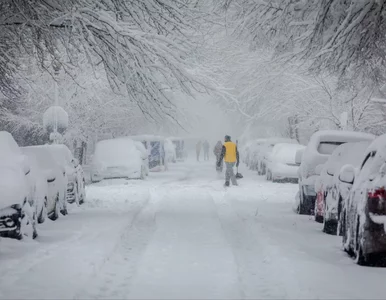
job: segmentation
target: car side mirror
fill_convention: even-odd
[[[344,183],[351,184],[353,184],[355,177],[355,170],[353,166],[351,165],[346,165],[342,167],[339,174],[339,180]]]
[[[315,174],[319,176],[320,175],[323,168],[323,166],[324,165],[320,164],[316,166],[315,170]]]
[[[334,168],[331,166],[327,168],[327,174],[331,176],[334,176],[335,172],[335,168]]]

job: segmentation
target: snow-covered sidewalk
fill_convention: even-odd
[[[87,203],[81,207],[72,207],[70,215],[44,225],[37,241],[0,240],[0,299],[44,298],[49,299],[74,299],[95,298],[99,299],[200,298],[230,299],[243,298],[287,298],[291,299],[346,298],[385,298],[386,289],[384,285],[385,269],[358,267],[340,248],[340,238],[322,234],[320,226],[309,217],[295,215],[291,208],[297,185],[269,183],[254,173],[241,169],[245,178],[239,181],[240,186],[223,189],[223,180],[216,175],[213,162],[187,162],[170,165],[170,171],[163,173],[152,173],[146,181],[134,181],[116,180],[89,186],[87,190]]]

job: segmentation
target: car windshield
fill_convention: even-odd
[[[334,151],[339,145],[344,144],[344,142],[321,142],[318,147],[318,149],[317,149],[320,154],[327,155],[331,155]]]

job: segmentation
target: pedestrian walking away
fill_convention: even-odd
[[[233,186],[234,185],[238,185],[236,177],[233,169],[236,164],[237,168],[239,165],[239,153],[237,147],[235,143],[231,141],[231,137],[227,135],[226,134],[224,145],[223,145],[219,161],[217,163],[217,167],[221,167],[220,166],[223,160],[224,160],[226,166],[225,181],[225,186],[229,186],[231,181]]]
[[[200,154],[202,146],[202,145],[201,141],[198,141],[196,145],[196,149],[197,161],[199,161]]]
[[[209,160],[209,150],[210,146],[208,141],[206,139],[203,145],[204,153],[204,160]]]
[[[218,141],[213,150],[213,152],[216,158],[216,169],[218,172],[222,172],[223,166],[223,162],[221,161],[220,167],[217,167],[217,164],[220,160],[220,158],[222,150],[223,145],[221,141]]]

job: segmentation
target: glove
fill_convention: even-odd
[[[217,165],[218,168],[222,167],[221,166],[221,162],[219,160],[216,165]]]

